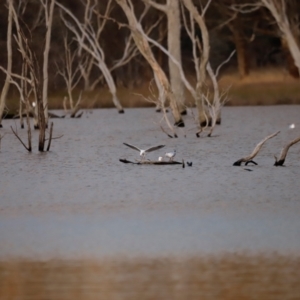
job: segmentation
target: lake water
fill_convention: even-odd
[[[300,261],[300,143],[290,148],[284,167],[274,167],[274,155],[278,156],[283,145],[300,135],[300,106],[271,106],[267,107],[224,107],[222,114],[222,125],[216,128],[212,137],[195,138],[196,129],[192,117],[186,116],[186,132],[178,131],[179,138],[168,138],[160,129],[161,116],[152,109],[127,109],[123,115],[112,109],[85,111],[81,119],[54,119],[54,136],[64,136],[52,141],[51,152],[41,153],[37,151],[37,131],[33,137],[33,153],[28,153],[11,132],[10,126],[19,127],[18,121],[5,120],[1,129],[0,170],[0,276],[0,299],[200,299],[300,299]],[[193,167],[122,164],[120,158],[134,160],[139,158],[138,152],[126,147],[123,141],[144,148],[164,143],[166,148],[147,154],[148,159],[156,159],[167,151],[177,149],[176,160],[193,161]],[[279,129],[280,134],[267,142],[255,159],[257,166],[233,167],[233,162],[251,153],[258,142]],[[26,142],[26,130],[18,129],[19,134]],[[288,128],[291,123],[295,123],[295,129]]]

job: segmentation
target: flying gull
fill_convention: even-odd
[[[145,159],[146,153],[154,151],[162,148],[166,146],[164,145],[160,145],[152,147],[149,148],[144,150],[137,147],[136,146],[125,143],[122,143],[125,145],[131,148],[140,152],[140,155],[142,159]]]

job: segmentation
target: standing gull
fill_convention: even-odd
[[[169,158],[169,161],[173,161],[173,157],[174,158],[176,154],[176,150],[172,151],[174,152],[169,152],[165,153],[165,156]]]
[[[144,150],[132,145],[126,143],[122,143],[125,145],[131,148],[140,152],[140,155],[142,159],[145,159],[146,155],[146,153],[154,151],[162,148],[166,146],[164,145],[160,145],[152,147],[149,148]]]

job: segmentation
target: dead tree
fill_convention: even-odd
[[[131,1],[120,0],[116,0],[122,9],[125,14],[127,18],[129,27],[134,40],[136,45],[141,53],[147,61],[156,75],[163,89],[166,96],[167,101],[169,101],[175,122],[174,126],[184,127],[184,123],[180,114],[178,106],[178,102],[172,90],[168,79],[166,75],[156,60],[154,56],[148,41],[148,38],[140,23],[137,19],[135,15],[133,5]]]
[[[252,31],[254,32],[257,26],[257,21],[251,16],[245,19],[245,15],[241,14],[236,11],[232,10],[230,4],[235,2],[232,0],[224,1],[213,1],[212,4],[214,10],[218,12],[220,19],[218,19],[218,25],[214,28],[218,30],[227,27],[232,35],[228,37],[231,42],[233,42],[236,50],[236,54],[237,66],[240,78],[242,79],[248,75],[250,70],[249,51],[249,43],[255,39],[255,35],[252,34],[250,38],[247,35],[247,29],[249,25],[249,18],[252,27]]]
[[[219,65],[215,73],[213,70],[209,62],[209,45],[208,34],[204,20],[204,14],[208,6],[205,7],[201,16],[195,8],[188,2],[189,14],[189,22],[186,17],[184,11],[182,13],[184,26],[192,44],[192,49],[196,78],[196,87],[193,93],[196,103],[201,101],[202,105],[202,111],[200,119],[205,117],[205,122],[199,124],[199,131],[195,134],[198,138],[202,132],[210,126],[208,136],[211,136],[216,124],[221,124],[221,108],[226,103],[228,90],[220,92],[218,82],[218,77],[221,67],[225,64],[229,62],[235,51],[232,52],[226,60]],[[194,23],[195,15],[197,19],[199,27],[206,32],[201,43],[196,35],[195,24]],[[207,76],[208,73],[213,89],[213,96],[210,100],[209,91],[205,92],[205,87],[208,91],[205,80]],[[198,57],[201,55],[207,57],[206,59]],[[203,66],[206,66],[206,70],[203,70]],[[207,48],[204,52],[204,47]],[[206,4],[209,5],[210,1]],[[199,115],[199,108],[198,113]]]
[[[79,48],[81,48],[93,57],[98,67],[101,71],[105,79],[111,94],[112,94],[112,100],[119,113],[124,113],[124,110],[117,96],[117,91],[115,83],[110,71],[105,61],[105,54],[101,46],[100,41],[100,36],[103,29],[106,23],[107,19],[109,13],[112,0],[109,0],[107,6],[104,17],[103,18],[99,12],[95,10],[94,5],[91,5],[90,1],[85,2],[85,15],[88,20],[85,20],[85,23],[81,23],[75,15],[68,9],[61,4],[57,2],[56,5],[61,8],[61,10],[73,21],[72,25],[61,12],[61,18],[68,29],[73,33],[78,44]],[[92,26],[92,22],[91,18],[94,13],[97,19],[97,30]]]
[[[195,32],[194,18],[193,13],[196,14],[197,19],[200,18],[200,23],[204,22],[203,17],[210,2],[208,2],[206,7],[204,8],[201,16],[194,11],[189,13],[190,19],[189,26],[183,11],[183,17],[184,25],[192,42],[193,48],[193,58],[195,66],[196,78],[196,84],[195,88],[187,79],[185,75],[181,64],[171,53],[155,40],[146,35],[145,37],[149,42],[157,47],[170,58],[178,70],[182,81],[195,100],[196,105],[201,103],[201,115],[199,118],[199,105],[198,107],[198,122],[200,129],[197,133],[198,137],[202,131],[207,128],[208,124],[213,125],[208,134],[210,137],[215,126],[215,124],[220,123],[220,113],[222,105],[226,102],[227,96],[227,91],[220,93],[217,81],[217,78],[221,67],[230,60],[235,52],[233,51],[230,55],[227,60],[220,64],[215,73],[213,71],[208,60],[199,57],[199,53],[203,53],[203,46],[197,38]],[[209,98],[208,95],[204,93],[205,81],[202,74],[206,75],[208,73],[214,90],[212,102]],[[204,44],[206,48],[210,45],[207,37]],[[209,48],[205,52],[207,57]],[[202,125],[199,121],[201,119],[203,120]],[[159,91],[161,87],[157,84]],[[203,65],[206,68],[203,72]],[[159,93],[160,95],[164,93]]]
[[[232,9],[243,13],[247,13],[252,12],[261,8],[261,7],[265,7],[271,14],[275,20],[283,38],[285,41],[294,60],[295,65],[298,69],[298,73],[300,74],[300,51],[299,42],[297,39],[299,36],[299,29],[298,18],[290,17],[288,10],[288,4],[297,3],[292,0],[288,1],[278,0],[259,0],[253,3],[236,4],[231,6]],[[291,14],[295,13],[295,11],[290,11]]]
[[[202,93],[208,113],[208,118],[207,123],[210,123],[210,127],[208,130],[208,136],[211,136],[216,125],[217,124],[221,124],[221,110],[224,105],[228,100],[228,89],[220,92],[218,81],[217,79],[221,68],[223,65],[230,61],[231,57],[234,55],[235,51],[233,51],[226,60],[219,65],[215,73],[213,70],[209,62],[208,61],[207,67],[207,71],[210,79],[212,83],[213,91],[213,95],[211,100],[209,96],[208,98],[204,93]],[[198,138],[199,133],[198,131],[196,134]],[[200,132],[203,130],[200,128]]]
[[[181,41],[180,37],[181,35],[181,24],[180,9],[179,0],[166,0],[166,4],[162,4],[149,0],[143,0],[148,4],[161,11],[167,16],[167,34],[168,50],[173,57],[181,64]],[[168,64],[169,66],[170,81],[171,87],[175,95],[178,102],[178,106],[181,114],[186,114],[184,87],[180,74],[180,72],[174,62],[169,58]]]
[[[48,122],[48,80],[49,76],[48,71],[48,65],[49,55],[51,44],[51,35],[53,18],[54,10],[55,0],[39,0],[40,4],[39,9],[37,13],[37,16],[31,28],[28,28],[31,33],[38,25],[45,21],[46,31],[44,43],[45,43],[43,54],[43,65],[41,73],[41,85],[42,83],[41,91],[41,95],[43,103],[45,117],[46,127]],[[18,1],[18,7],[17,12],[14,8],[15,19],[19,17],[17,13],[23,14],[26,12],[28,1]],[[38,129],[39,124],[38,117],[38,105],[36,105],[34,115],[34,128]],[[36,91],[34,90],[35,97],[37,98]],[[26,23],[23,27],[27,28]],[[42,16],[44,11],[44,17]],[[19,29],[16,30],[19,31]]]
[[[43,105],[40,107],[43,108],[45,119],[46,126],[47,126],[48,120],[48,76],[49,78],[48,69],[48,65],[50,46],[51,38],[52,26],[55,0],[40,0],[41,3],[44,9],[45,15],[46,34],[45,39],[45,46],[43,56],[43,60],[42,93],[42,99]],[[41,125],[41,120],[39,120],[39,125]]]
[[[22,141],[15,130],[11,127],[12,131],[28,151],[32,151],[31,140],[31,130],[29,118],[30,105],[29,96],[32,91],[34,92],[38,115],[37,114],[39,133],[38,151],[44,151],[46,125],[45,109],[42,97],[42,87],[43,85],[40,74],[39,65],[35,55],[31,50],[28,40],[25,36],[20,26],[17,13],[11,1],[10,7],[12,15],[12,19],[17,29],[17,33],[14,37],[17,43],[19,51],[22,57],[22,73],[21,75],[10,72],[0,66],[1,69],[5,72],[9,79],[9,83],[13,83],[19,91],[21,101],[25,103],[26,107],[26,115],[28,130],[28,146]],[[19,79],[22,83],[20,84],[14,79]],[[52,132],[53,124],[52,126],[50,134],[52,138]],[[28,89],[28,84],[30,85],[30,89]]]
[[[173,138],[177,138],[178,136],[176,132],[176,128],[173,126],[167,113],[169,108],[166,102],[166,98],[163,87],[162,86],[155,73],[154,74],[154,80],[156,84],[156,86],[158,90],[158,96],[156,91],[154,91],[153,82],[152,80],[150,83],[149,88],[150,96],[146,97],[142,95],[138,94],[146,101],[155,104],[157,110],[159,107],[159,112],[162,112],[162,117],[159,123],[159,125],[161,129],[168,137]],[[168,132],[164,127],[165,123],[171,133]]]
[[[15,10],[13,8],[13,15],[14,21],[16,25],[17,30],[17,34],[15,37],[17,43],[23,60],[23,64],[25,64],[28,71],[27,77],[23,77],[16,74],[11,75],[23,80],[30,84],[31,88],[34,92],[35,98],[35,102],[37,106],[37,116],[39,132],[39,138],[38,151],[44,151],[45,139],[45,132],[47,127],[45,113],[45,109],[42,98],[42,82],[38,62],[35,56],[32,52],[28,43],[27,39],[22,32],[19,24],[18,17]],[[27,113],[29,113],[29,99],[26,99]],[[29,119],[27,114],[27,120]]]
[[[276,22],[281,32],[284,37],[289,48],[291,54],[294,60],[294,62],[298,69],[298,73],[300,74],[300,51],[299,44],[296,37],[297,35],[299,38],[299,24],[296,20],[296,24],[293,24],[293,28],[297,30],[294,33],[291,25],[295,20],[289,20],[289,16],[287,12],[287,5],[286,1],[280,0],[261,0],[261,3],[270,11]]]
[[[212,1],[208,1],[200,14],[194,4],[189,0],[181,0],[184,5],[187,9],[189,13],[189,23],[182,8],[183,23],[192,43],[193,51],[193,58],[195,67],[196,81],[195,87],[188,81],[185,75],[180,61],[168,50],[163,47],[156,41],[147,36],[147,40],[165,53],[176,67],[180,76],[182,81],[193,97],[195,101],[198,113],[198,125],[200,128],[196,135],[199,136],[202,131],[207,128],[208,125],[213,125],[210,129],[208,136],[211,136],[213,130],[216,124],[220,122],[220,117],[221,107],[226,101],[228,92],[220,93],[217,81],[218,74],[221,67],[230,60],[234,53],[233,51],[229,57],[229,58],[220,65],[215,74],[213,71],[209,63],[209,52],[210,48],[208,31],[205,23],[204,16],[211,2]],[[209,74],[208,78],[212,81],[213,91],[214,91],[212,100],[210,100],[205,90],[207,90],[206,82],[207,74]],[[201,42],[196,35],[195,23],[198,24],[201,31],[202,38]]]
[[[28,142],[28,146],[24,143],[17,133],[17,129],[14,130],[12,126],[11,125],[11,129],[13,133],[18,139],[25,148],[27,150],[30,152],[32,151],[32,138],[30,122],[29,118],[30,118],[29,114],[32,109],[30,105],[29,97],[32,90],[28,90],[27,85],[32,82],[30,78],[28,78],[29,73],[28,75],[27,61],[23,59],[22,66],[22,74],[20,75],[12,73],[10,75],[10,83],[16,86],[17,90],[19,91],[20,97],[20,110],[25,102],[26,110],[27,132]],[[22,48],[22,52],[24,50],[22,41],[17,41],[18,45],[19,43],[19,48]],[[22,122],[21,124],[21,128],[24,128],[24,124]],[[0,66],[0,67],[3,71],[7,72],[7,71]],[[16,80],[16,79],[20,79],[20,83]]]
[[[253,159],[258,153],[262,147],[265,142],[270,139],[277,135],[280,131],[278,131],[270,135],[265,138],[260,142],[257,145],[254,149],[251,154],[238,160],[239,161],[234,162],[233,166],[240,166],[244,161],[245,165],[246,165],[250,163],[257,165],[257,163],[253,161]]]
[[[2,119],[5,107],[6,99],[7,94],[9,89],[11,72],[12,68],[12,29],[13,15],[12,11],[13,7],[13,0],[7,0],[8,12],[8,18],[7,39],[7,43],[6,41],[7,49],[7,61],[6,76],[2,90],[0,97],[0,129],[2,126]]]
[[[82,92],[80,93],[76,103],[74,103],[73,94],[73,90],[76,88],[82,77],[82,73],[80,70],[80,65],[75,64],[75,59],[78,54],[78,49],[71,53],[70,47],[70,43],[68,44],[66,36],[64,39],[64,50],[65,50],[63,62],[63,67],[57,64],[58,74],[62,76],[65,82],[67,90],[68,97],[64,97],[63,104],[66,111],[67,109],[66,100],[69,100],[70,113],[71,117],[75,117],[77,112],[80,108],[80,104],[82,97]]]
[[[277,158],[274,154],[275,160],[274,166],[283,166],[284,163],[289,149],[291,146],[299,142],[300,141],[300,137],[298,137],[290,142],[284,146],[280,154],[279,158]]]
[[[181,0],[184,5],[189,12],[192,18],[191,23],[195,20],[199,27],[201,31],[201,57],[197,66],[197,70],[198,76],[196,87],[196,105],[198,110],[199,126],[203,127],[207,125],[207,119],[205,115],[204,106],[203,101],[201,95],[203,92],[204,85],[206,80],[206,72],[207,64],[209,60],[210,47],[209,38],[209,34],[206,26],[204,17],[205,13],[209,6],[211,2],[211,0],[208,1],[200,14],[195,6],[191,0]]]
[[[22,70],[22,74],[20,78],[21,83],[19,84],[12,76],[11,79],[11,83],[15,85],[17,88],[19,92],[20,96],[20,111],[22,107],[25,102],[25,110],[27,129],[28,146],[25,145],[25,144],[18,135],[16,129],[15,131],[11,125],[11,130],[12,130],[14,134],[19,140],[25,148],[27,150],[30,152],[32,151],[32,137],[30,121],[30,112],[33,111],[32,107],[31,107],[29,98],[32,91],[32,89],[28,90],[28,85],[31,81],[28,77],[28,72],[27,61],[23,60],[22,65],[23,63]],[[22,123],[21,124],[21,128],[24,128],[24,124]],[[23,113],[22,115],[22,121],[23,123]]]
[[[30,75],[31,81],[30,81],[32,89],[36,92],[36,96],[37,114],[38,122],[37,126],[39,130],[39,138],[38,149],[40,152],[44,152],[45,140],[45,134],[47,125],[46,120],[44,103],[42,97],[42,85],[38,62],[35,56],[32,52],[26,40],[25,41],[25,53],[22,53],[23,59],[27,63]]]

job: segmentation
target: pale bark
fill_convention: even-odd
[[[46,125],[47,127],[48,119],[48,64],[50,47],[51,37],[52,28],[53,16],[55,1],[56,0],[51,0],[49,9],[48,6],[48,0],[41,0],[42,5],[44,6],[45,14],[45,20],[47,31],[46,30],[45,42],[45,46],[43,56],[43,79],[42,98],[42,102],[45,118]]]
[[[240,5],[233,5],[230,7],[234,10],[244,13],[248,13],[257,10],[263,6],[267,8],[275,20],[278,27],[283,37],[287,44],[292,57],[300,75],[300,47],[297,38],[299,36],[300,30],[299,32],[298,15],[296,18],[288,14],[286,1],[282,0],[260,0],[259,2],[242,4]],[[291,14],[295,13],[290,11]]]
[[[0,129],[2,126],[2,119],[6,102],[6,97],[9,89],[10,81],[12,66],[12,26],[13,12],[12,14],[13,6],[13,0],[9,0],[7,1],[8,7],[8,18],[7,39],[7,66],[6,70],[7,70],[5,81],[2,90],[0,98]]]
[[[56,3],[74,22],[76,24],[76,28],[72,25],[62,16],[62,19],[68,29],[73,32],[80,48],[84,49],[88,53],[95,59],[95,62],[102,73],[105,79],[111,94],[112,94],[112,100],[119,113],[123,113],[124,111],[122,106],[117,96],[117,91],[115,83],[110,71],[108,67],[105,62],[105,55],[103,50],[99,42],[99,35],[103,28],[104,24],[102,22],[101,26],[98,26],[98,31],[94,33],[94,29],[90,26],[88,31],[85,25],[79,22],[79,21],[72,12],[61,4],[60,3]],[[91,8],[86,7],[87,10]]]
[[[234,162],[233,166],[239,166],[244,162],[246,166],[250,162],[256,165],[258,164],[252,160],[258,153],[259,152],[266,141],[276,136],[280,131],[278,131],[266,137],[260,142],[258,143],[254,149],[251,154],[238,160],[239,161]]]
[[[164,90],[160,82],[154,72],[154,78],[158,91],[158,98],[156,104],[156,111],[159,112],[163,110],[165,110],[165,97],[166,99],[165,95]]]
[[[153,71],[156,75],[162,86],[166,96],[167,101],[169,101],[170,105],[175,121],[175,125],[178,126],[183,127],[184,125],[178,108],[178,104],[175,96],[171,88],[170,84],[166,75],[162,69],[157,62],[153,54],[145,33],[141,25],[137,20],[135,15],[133,11],[133,6],[131,1],[120,0],[116,0],[123,10],[128,20],[129,26],[134,40],[139,50],[151,67]]]
[[[28,142],[28,146],[25,145],[25,144],[18,135],[16,130],[15,132],[11,126],[11,128],[14,134],[28,151],[31,152],[32,148],[31,137],[31,130],[29,117],[29,113],[31,109],[30,107],[29,100],[30,91],[28,91],[27,86],[28,80],[26,77],[27,64],[26,61],[23,61],[22,71],[22,75],[20,76],[16,76],[12,72],[10,79],[10,83],[14,85],[18,90],[20,94],[20,108],[24,102],[26,106],[26,120],[27,124]],[[13,77],[17,77],[21,79],[21,84],[18,83]],[[20,118],[24,118],[22,112],[23,111],[19,112],[20,116]],[[24,125],[22,121],[21,126],[21,128],[24,128]],[[1,69],[6,72],[6,70],[2,69],[1,65],[0,67]]]
[[[283,36],[281,36],[281,46],[284,57],[286,63],[286,67],[288,71],[289,74],[295,78],[299,78],[300,75],[299,70],[295,64],[294,58],[292,57],[286,38]]]
[[[296,38],[293,33],[290,25],[290,21],[287,14],[286,9],[286,5],[285,1],[277,0],[261,0],[261,3],[269,10],[276,21],[277,24],[282,34],[285,38],[291,54],[298,69],[300,75],[300,49],[298,44]]]
[[[283,166],[284,163],[289,149],[291,146],[299,142],[300,141],[300,137],[296,137],[298,138],[294,139],[290,142],[285,145],[281,151],[279,158],[279,160],[275,155],[275,161],[274,165],[277,166]]]
[[[181,64],[182,63],[181,52],[181,22],[180,13],[179,0],[167,0],[166,4],[162,5],[155,2],[146,0],[144,1],[166,14],[167,18],[168,36],[167,35],[168,50],[171,55]],[[178,102],[178,106],[181,113],[185,113],[186,111],[185,104],[184,85],[182,81],[180,72],[176,64],[169,58],[169,62],[168,60],[169,67],[170,81],[171,87],[175,95]]]
[[[38,75],[39,66],[35,56],[34,56],[22,31],[19,24],[18,17],[14,8],[13,8],[13,16],[17,31],[16,41],[18,45],[19,49],[18,49],[22,55],[23,63],[28,71],[29,74],[23,74],[26,76],[24,77],[17,74],[12,74],[12,76],[20,79],[26,81],[24,85],[26,92],[27,90],[26,83],[29,83],[34,93],[36,101],[37,111],[37,121],[38,119],[37,127],[39,130],[39,144],[38,148],[40,152],[44,151],[45,137],[46,125],[46,121],[43,102],[42,99],[42,92],[41,90],[42,84]],[[27,113],[29,110],[29,102],[28,95],[27,93],[25,98],[27,109]],[[29,126],[28,116],[27,114],[27,122]],[[19,92],[22,96],[23,91]],[[21,89],[19,86],[19,90]]]
[[[175,130],[171,123],[167,114],[167,110],[165,104],[166,99],[165,94],[165,92],[160,80],[158,78],[156,74],[154,72],[154,77],[158,91],[158,100],[156,104],[156,110],[159,111],[158,108],[163,113],[163,117],[162,120],[164,120],[168,127],[171,131],[173,135],[167,134],[170,137],[177,137],[176,131]],[[161,124],[161,127],[163,130],[164,133],[165,131]]]
[[[180,64],[182,63],[181,54],[181,26],[180,15],[179,0],[167,0],[167,8],[168,30],[168,48],[170,53]],[[185,102],[184,87],[183,83],[181,79],[180,73],[177,67],[169,57],[169,60],[170,84],[178,102],[180,113],[186,113]]]
[[[71,54],[70,46],[67,42],[66,36],[64,39],[64,47],[65,51],[64,62],[63,68],[58,65],[57,64],[58,73],[62,76],[64,80],[66,85],[69,103],[70,109],[73,110],[75,105],[74,106],[73,91],[75,89],[82,77],[82,72],[80,72],[80,65],[75,65],[75,58],[78,54],[78,50],[77,50],[72,53]]]
[[[197,80],[196,93],[197,93],[196,104],[198,112],[199,124],[201,127],[207,125],[207,118],[205,114],[203,101],[201,95],[203,93],[203,89],[206,79],[206,69],[209,58],[210,47],[209,40],[209,36],[207,28],[204,20],[204,16],[205,8],[201,15],[191,0],[181,0],[192,16],[198,25],[201,31],[201,36],[202,42],[201,47],[202,53],[199,66],[199,80]],[[209,5],[210,0],[207,4]]]

